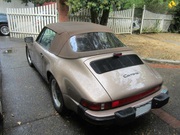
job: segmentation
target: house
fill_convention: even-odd
[[[34,7],[34,4],[30,2],[26,5],[27,4],[22,3],[22,1],[20,0],[11,0],[11,2],[7,2],[3,0],[0,0],[0,13],[6,13],[6,8],[23,8]]]

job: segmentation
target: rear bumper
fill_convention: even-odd
[[[169,99],[169,95],[164,93],[161,93],[161,94],[153,98],[152,103],[152,109],[160,108],[166,104],[168,103]]]
[[[96,125],[107,125],[115,123],[122,125],[126,124],[135,120],[136,118],[136,109],[135,107],[131,107],[126,109],[115,112],[114,115],[105,117],[101,117],[93,116],[87,113],[85,108],[81,106],[78,106],[78,114],[84,119],[89,122]],[[163,106],[168,103],[169,99],[169,95],[165,93],[161,93],[161,94],[153,98],[152,102],[151,103],[151,109],[154,109],[159,108]],[[144,112],[143,114],[145,114]]]

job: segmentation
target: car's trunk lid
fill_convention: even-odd
[[[153,88],[161,84],[162,82],[162,78],[158,76],[145,64],[143,62],[136,54],[132,54],[128,52],[128,53],[109,54],[92,57],[85,61],[86,65],[93,74],[95,77],[106,91],[111,98],[112,100],[116,100],[139,94],[152,89]]]

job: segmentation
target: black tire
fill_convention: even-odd
[[[28,63],[30,67],[33,67],[33,63],[31,59],[31,58],[28,47],[26,45],[26,56]]]
[[[10,32],[9,31],[8,25],[6,24],[0,24],[0,34],[4,36],[8,36]]]
[[[52,99],[55,110],[61,115],[65,115],[67,111],[67,110],[64,104],[64,100],[60,89],[58,84],[56,80],[52,75],[50,78],[50,87]]]

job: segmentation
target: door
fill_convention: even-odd
[[[53,31],[47,28],[44,28],[38,37],[35,43],[34,44],[34,49],[35,55],[34,53],[35,61],[35,65],[37,69],[40,73],[42,76],[46,77],[46,67],[49,62],[49,61],[48,57],[50,52],[49,53],[49,49],[51,45],[51,43],[54,38],[56,33]]]

